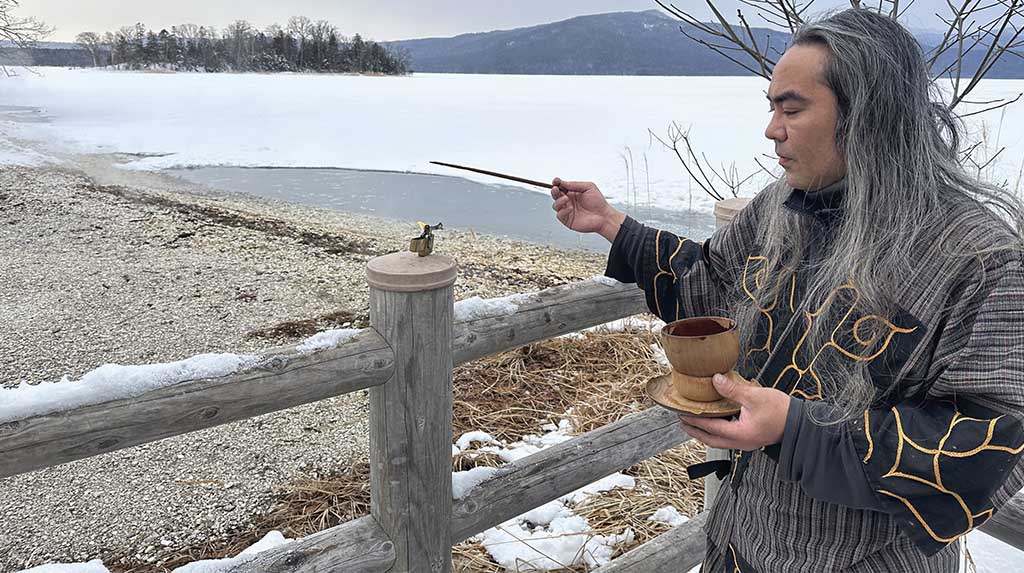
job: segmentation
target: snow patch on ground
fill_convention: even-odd
[[[621,534],[607,536],[592,534],[588,521],[579,515],[558,516],[545,526],[531,527],[518,519],[506,522],[477,536],[484,547],[500,565],[510,571],[529,570],[563,570],[574,564],[584,563],[589,567],[598,567],[610,561],[618,545],[633,542],[634,532],[628,528]]]
[[[459,450],[464,450],[470,447],[475,442],[486,444],[496,443],[493,437],[488,433],[481,431],[473,431],[464,433],[456,442],[456,445]]]
[[[96,559],[86,563],[66,564],[48,564],[23,570],[19,573],[110,573],[100,560]]]
[[[244,550],[235,557],[228,558],[196,561],[174,569],[171,573],[220,573],[225,572],[238,565],[252,560],[261,552],[293,542],[278,531],[270,531],[261,540]],[[18,573],[111,573],[99,559],[85,563],[71,564],[49,564],[24,570]]]
[[[622,533],[606,536],[594,535],[590,525],[585,518],[575,513],[574,508],[591,496],[617,488],[630,489],[635,488],[635,481],[631,476],[615,473],[485,531],[473,538],[482,544],[496,562],[510,570],[534,569],[541,570],[561,569],[571,565],[585,564],[589,567],[597,567],[610,561],[619,545],[632,542],[634,534],[628,527]],[[512,462],[573,438],[573,426],[567,418],[555,423],[542,426],[544,434],[523,436],[521,440],[507,444],[495,440],[487,433],[476,431],[463,433],[455,447],[465,454],[490,452],[497,455],[507,462]],[[453,474],[453,496],[461,499],[475,486],[493,477],[500,470],[482,467]],[[482,444],[475,449],[471,449],[474,444]]]
[[[647,519],[649,521],[668,524],[673,527],[680,525],[689,521],[689,518],[680,514],[674,506],[669,505],[658,509]]]

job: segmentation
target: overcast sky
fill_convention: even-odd
[[[637,11],[659,8],[652,0],[303,0],[245,0],[241,1],[215,0],[22,0],[15,14],[22,17],[34,16],[57,28],[49,40],[70,41],[81,31],[105,32],[140,21],[154,31],[184,22],[223,28],[235,20],[244,19],[261,29],[275,22],[284,25],[290,16],[302,15],[314,20],[328,20],[347,36],[359,33],[373,40],[391,40],[438,36],[451,36],[463,33],[515,28],[556,21],[581,15],[618,11]],[[919,27],[938,28],[942,25],[929,13],[943,0],[918,0],[913,9],[916,17],[910,24]],[[703,0],[677,0],[676,5],[694,8],[700,15],[705,13]],[[725,13],[735,13],[735,0],[720,0],[719,4]],[[814,8],[840,5],[840,0],[819,0]]]

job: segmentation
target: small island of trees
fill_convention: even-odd
[[[113,66],[125,69],[165,69],[182,71],[235,72],[302,72],[361,73],[395,75],[409,73],[408,57],[373,41],[364,40],[358,33],[350,38],[341,35],[335,26],[324,20],[314,22],[304,16],[291,17],[285,27],[274,24],[261,31],[245,20],[238,20],[219,32],[215,27],[185,24],[158,31],[149,30],[141,23],[104,33],[81,32],[75,40],[91,55],[94,66]]]

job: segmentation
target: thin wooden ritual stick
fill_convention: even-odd
[[[431,161],[428,163],[452,168],[474,172],[499,178],[510,180],[535,186],[551,190],[552,184],[500,173],[481,169],[453,164],[436,161]]]

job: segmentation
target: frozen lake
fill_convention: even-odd
[[[759,78],[528,76],[421,74],[405,77],[373,77],[290,74],[169,74],[42,68],[0,81],[0,162],[18,160],[20,140],[36,141],[54,152],[114,152],[154,154],[131,165],[139,169],[210,166],[317,167],[456,175],[450,170],[428,164],[431,159],[459,163],[545,181],[555,177],[594,180],[616,203],[676,211],[691,208],[709,213],[713,200],[692,183],[674,154],[652,139],[648,129],[663,137],[673,122],[690,129],[691,139],[716,167],[734,164],[742,176],[758,171],[754,159],[773,150],[762,134],[768,115],[764,92],[768,83]],[[997,160],[999,177],[1015,181],[1024,157],[1024,107],[1017,105],[987,116],[989,149],[1007,148]],[[984,100],[1014,96],[1024,90],[1023,80],[984,81],[971,99]],[[751,195],[770,178],[763,171],[744,186],[741,194]],[[493,185],[495,179],[468,174],[471,180]],[[977,137],[981,125],[971,123]]]
[[[187,180],[227,191],[240,192],[271,199],[302,203],[352,213],[360,213],[407,221],[443,222],[447,228],[471,229],[478,232],[566,248],[578,248],[606,252],[609,246],[606,240],[595,234],[582,235],[564,228],[554,217],[549,196],[514,186],[482,183],[460,177],[409,173],[335,169],[203,167],[170,171],[174,175]],[[705,211],[677,211],[619,204],[619,208],[639,219],[661,228],[669,228],[687,236],[704,237],[714,231],[714,218]]]

